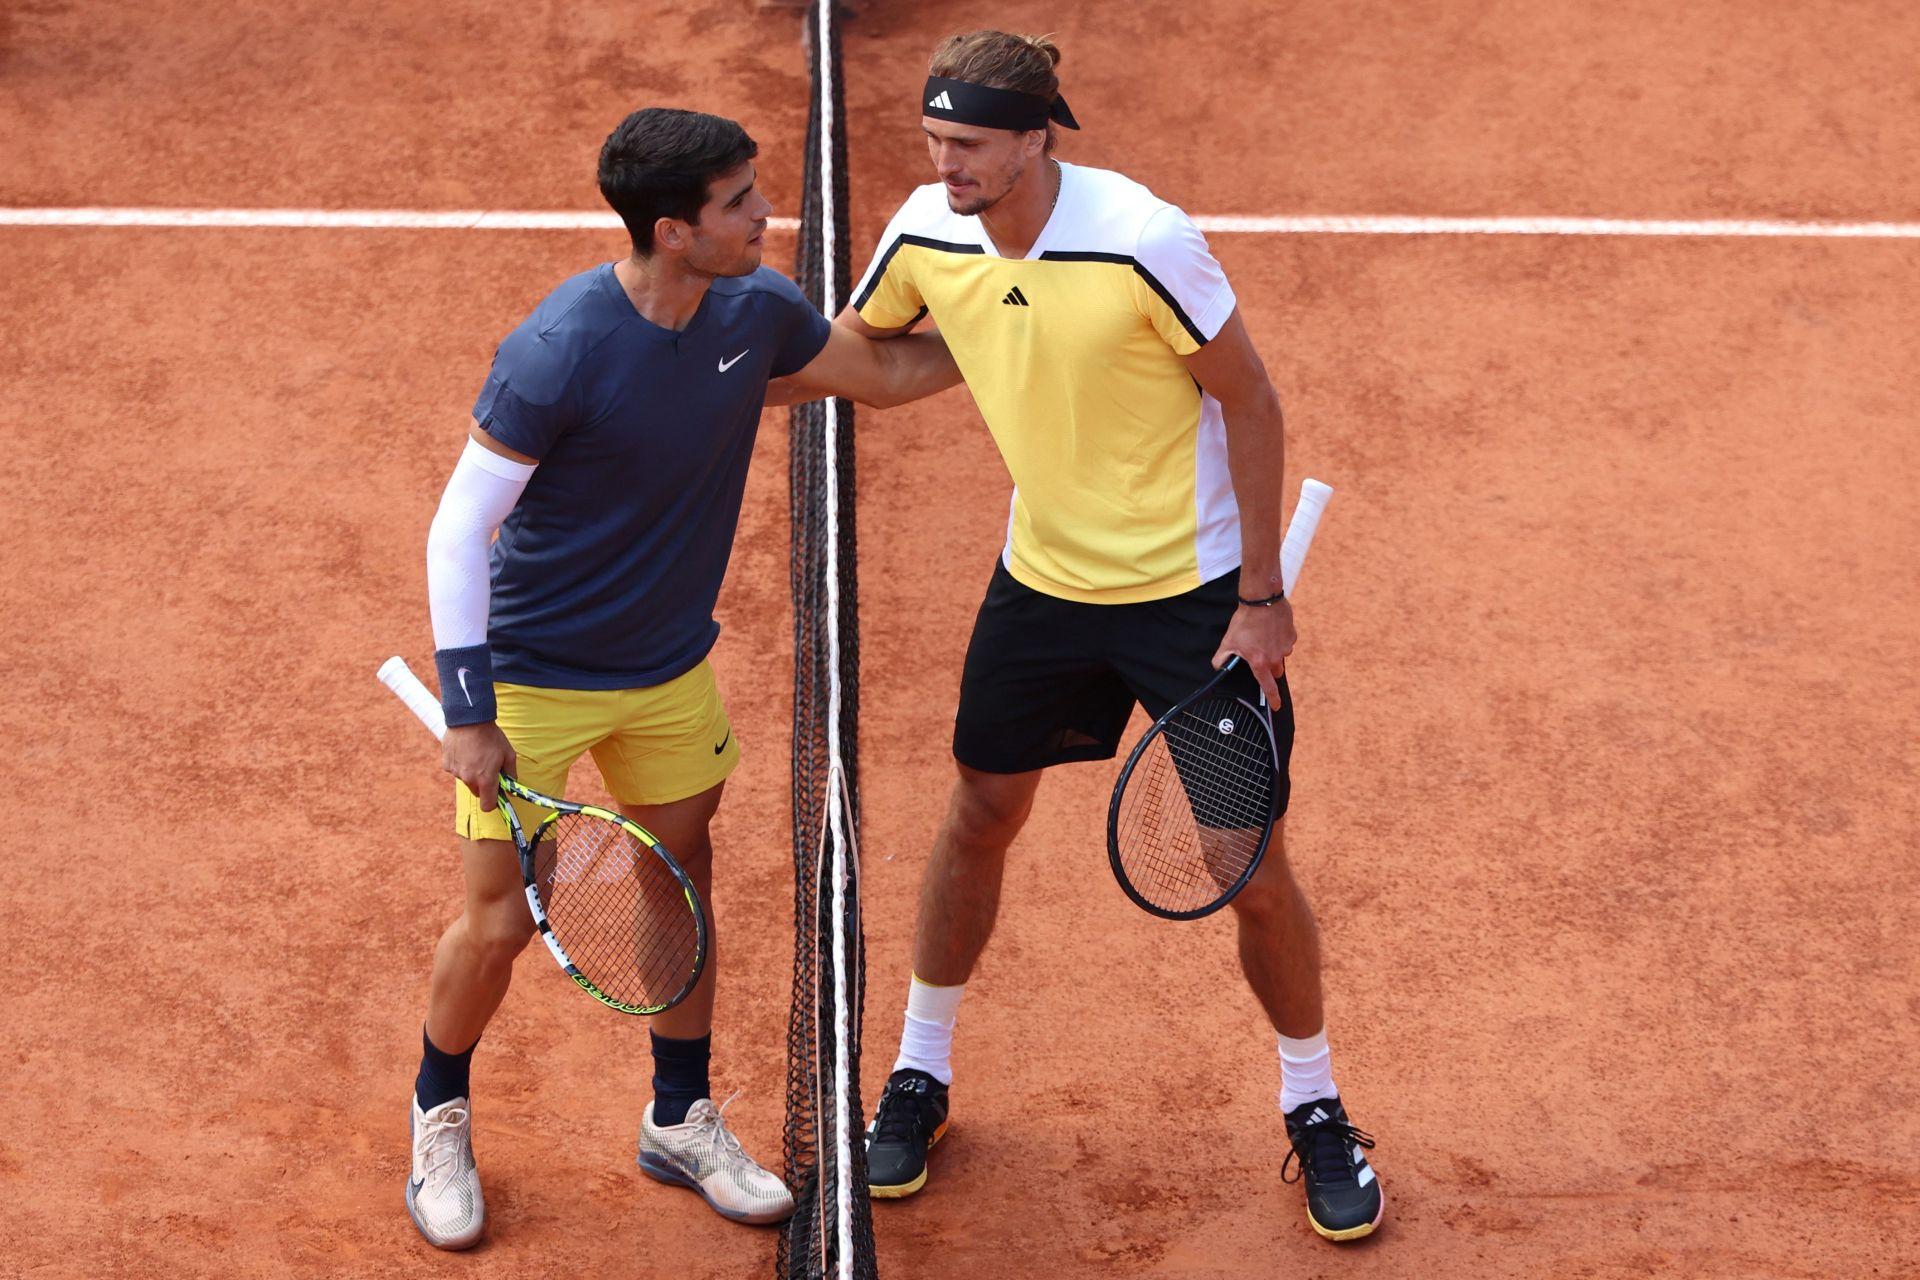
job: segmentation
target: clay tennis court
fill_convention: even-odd
[[[1058,771],[1011,859],[1002,922],[959,1020],[954,1129],[924,1195],[874,1207],[885,1276],[1886,1277],[1920,1275],[1917,619],[1920,615],[1920,239],[1217,233],[1211,237],[1288,409],[1288,492],[1312,474],[1338,490],[1300,589],[1290,851],[1321,919],[1336,1073],[1389,1191],[1385,1228],[1355,1248],[1320,1242],[1286,1185],[1272,1036],[1237,974],[1228,919],[1169,925],[1129,905],[1100,844],[1111,765]],[[432,744],[371,677],[384,657],[430,655],[422,540],[495,342],[562,277],[627,251],[619,232],[0,226],[0,427],[11,472],[0,663],[17,814],[0,1001],[0,1273],[31,1276],[368,1275],[745,1277],[772,1274],[773,1234],[734,1226],[634,1169],[634,1131],[646,1094],[645,1028],[580,998],[535,947],[475,1058],[476,1132],[492,1227],[475,1255],[436,1255],[405,1218],[406,1114],[432,945],[461,899],[449,795]],[[1920,19],[1908,5],[911,3],[869,0],[845,37],[856,263],[925,166],[913,100],[935,39],[977,25],[1057,33],[1078,118],[1063,158],[1122,169],[1194,213],[1920,221]],[[797,17],[730,0],[690,6],[342,3],[123,6],[85,0],[0,13],[0,206],[593,211],[599,141],[635,106],[689,105],[739,118],[760,142],[763,186],[791,214],[808,99]],[[968,397],[859,417],[869,1106],[898,1036],[914,896],[951,773],[947,736],[966,634],[1005,524],[1006,476]],[[752,1151],[778,1153],[791,959],[786,414],[767,414],[713,656],[748,753],[718,823],[717,907],[728,955],[717,1015],[715,1080]]]

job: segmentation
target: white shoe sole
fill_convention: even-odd
[[[484,1211],[470,1232],[457,1236],[441,1236],[432,1231],[422,1219],[416,1208],[415,1199],[417,1188],[410,1179],[407,1184],[405,1197],[408,1214],[422,1237],[430,1244],[439,1249],[447,1251],[463,1251],[474,1247],[484,1235],[485,1219]]]
[[[638,1154],[636,1162],[644,1173],[658,1181],[695,1190],[716,1213],[731,1221],[752,1225],[770,1225],[786,1221],[793,1214],[793,1208],[759,1212],[731,1209],[715,1201],[702,1184],[688,1175],[665,1157],[644,1151]]]

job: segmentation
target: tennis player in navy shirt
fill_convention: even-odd
[[[443,767],[456,777],[456,823],[465,871],[466,906],[438,943],[412,1106],[412,1166],[405,1199],[416,1227],[437,1248],[464,1249],[481,1239],[486,1215],[471,1140],[470,1055],[508,988],[513,962],[535,931],[495,784],[503,770],[537,791],[562,795],[570,765],[589,750],[619,807],[673,849],[710,909],[713,901],[710,823],[740,752],[706,656],[720,632],[712,614],[734,539],[757,426],[771,378],[803,395],[839,395],[886,407],[954,385],[960,375],[937,332],[875,342],[828,322],[787,278],[759,265],[770,204],[755,186],[756,143],[733,120],[655,107],[631,114],[604,143],[599,186],[630,232],[632,255],[567,279],[501,342],[428,537],[428,586],[446,734]],[[695,1188],[721,1215],[744,1222],[779,1222],[794,1211],[788,1187],[744,1152],[712,1100],[708,1073],[717,946],[693,995],[652,1020],[653,1098],[641,1117],[638,1163],[654,1178]]]

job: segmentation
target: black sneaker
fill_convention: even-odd
[[[1305,1181],[1309,1221],[1316,1232],[1329,1240],[1344,1241],[1367,1236],[1377,1227],[1384,1213],[1384,1196],[1379,1182],[1363,1151],[1375,1147],[1373,1138],[1352,1126],[1341,1102],[1335,1098],[1306,1102],[1284,1116],[1292,1149],[1281,1169],[1284,1182]],[[1287,1171],[1298,1158],[1300,1171],[1290,1178]]]
[[[926,1073],[912,1068],[893,1072],[883,1090],[865,1141],[870,1195],[876,1198],[902,1198],[913,1194],[923,1187],[927,1179],[927,1153],[948,1130],[948,1087]]]

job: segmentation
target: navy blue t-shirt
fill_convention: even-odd
[[[492,548],[489,638],[498,680],[544,687],[606,689],[659,685],[695,667],[711,648],[720,630],[711,614],[729,561],[767,381],[802,369],[824,348],[830,325],[790,280],[769,269],[713,282],[685,331],[664,330],[639,314],[608,263],[563,282],[501,344],[472,416],[494,440],[540,463]]]

